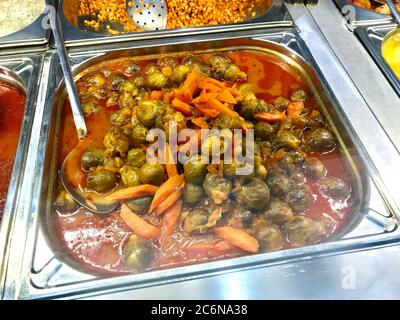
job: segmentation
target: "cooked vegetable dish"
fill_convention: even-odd
[[[296,71],[273,56],[246,50],[242,51],[195,55],[167,55],[148,60],[127,58],[102,62],[84,71],[76,82],[90,134],[78,144],[68,100],[63,107],[60,165],[72,149],[77,151],[66,167],[66,174],[71,184],[94,206],[99,203],[119,203],[118,209],[109,214],[96,214],[79,206],[60,185],[55,203],[54,226],[61,245],[72,259],[92,271],[104,273],[120,273],[139,272],[310,245],[326,241],[342,229],[351,213],[353,197],[351,175],[333,132],[318,109],[317,104],[305,81]],[[164,132],[166,139],[163,144],[161,134],[156,140],[151,132]],[[162,147],[153,149],[155,143]]]
[[[383,3],[380,5],[378,5],[374,2],[369,1],[371,0],[351,0],[352,3],[364,9],[371,10],[377,13],[390,15],[392,13],[391,12],[389,8],[385,3],[384,5],[384,1],[380,1]],[[400,12],[400,3],[396,0],[395,2],[397,10]]]

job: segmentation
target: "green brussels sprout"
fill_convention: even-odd
[[[276,134],[274,142],[276,148],[281,148],[296,149],[300,146],[301,142],[294,134],[288,131],[284,130],[281,130]]]
[[[158,186],[162,184],[164,182],[165,172],[164,166],[158,163],[145,163],[140,169],[140,180],[141,180],[143,184],[148,184]]]
[[[118,126],[116,126],[108,130],[104,137],[103,142],[103,143],[106,148],[106,153],[111,154],[115,153],[119,153],[121,156],[125,156],[125,155],[129,149],[129,139],[124,133],[122,128]]]
[[[111,190],[115,187],[117,182],[117,178],[116,174],[107,170],[101,169],[97,169],[95,170],[90,172],[87,177],[87,188],[92,191],[94,191],[100,193],[105,193]]]
[[[273,101],[273,105],[275,106],[277,110],[281,112],[286,111],[288,106],[290,102],[288,99],[282,97],[278,97]]]
[[[288,175],[283,169],[275,167],[271,170],[269,170],[267,177],[267,184],[269,187],[272,195],[276,197],[282,197],[286,193],[290,186],[290,179]]]
[[[128,165],[133,166],[131,167],[139,168],[145,164],[146,162],[146,155],[145,151],[141,149],[136,148],[134,149],[133,149],[128,152],[127,161]]]
[[[144,198],[140,198],[128,201],[125,201],[124,204],[127,205],[130,210],[139,215],[146,215],[148,212],[150,208],[151,204],[153,200],[153,197],[142,197]]]
[[[134,77],[132,81],[134,82],[134,83],[138,88],[146,86],[145,85],[145,78],[143,76],[137,75],[139,76]]]
[[[305,169],[307,176],[317,179],[321,179],[325,177],[327,173],[327,170],[324,164],[319,159],[315,157],[311,157],[306,160]]]
[[[129,187],[133,187],[137,186],[141,184],[141,182],[138,169],[130,166],[123,166],[119,171],[120,177],[121,175],[121,180],[123,187],[127,188]]]
[[[247,83],[243,84],[238,87],[238,91],[239,91],[242,97],[244,97],[249,96],[249,95],[254,97],[254,90],[253,85],[250,84],[250,83]]]
[[[275,130],[273,126],[266,122],[258,122],[255,126],[254,132],[255,134],[255,138],[263,141],[268,140],[269,140],[274,137],[275,131]]]
[[[114,73],[110,75],[107,80],[111,85],[112,89],[115,90],[119,89],[119,87],[124,80],[125,80],[125,76],[121,74],[115,73]]]
[[[115,169],[114,171],[119,171],[119,169],[123,167],[125,164],[123,159],[119,157],[105,156],[103,162],[103,166],[107,168],[111,168]],[[112,171],[114,170],[110,170]]]
[[[133,147],[139,147],[142,145],[146,144],[147,142],[146,138],[148,133],[148,129],[144,126],[139,123],[133,128],[132,133],[132,143]]]
[[[152,89],[161,89],[167,86],[168,82],[168,78],[161,72],[155,72],[148,74],[145,78],[145,83],[147,88]]]
[[[98,106],[97,100],[92,97],[85,99],[82,102],[82,109],[85,117],[87,117],[100,111],[101,108],[99,104]]]
[[[138,65],[132,62],[128,62],[124,67],[124,74],[129,77],[130,76],[131,76],[136,72],[137,72],[141,71],[141,67]]]
[[[143,70],[143,74],[146,76],[153,73],[157,72],[161,72],[160,68],[156,64],[152,63],[147,65],[146,65],[144,69]]]
[[[224,154],[228,147],[223,136],[223,134],[220,134],[216,135],[210,134],[202,141],[201,146],[202,155],[205,156],[216,156],[223,157]]]
[[[335,142],[333,137],[331,133],[328,129],[322,128],[316,128],[318,129],[314,129],[307,133],[305,139],[305,143],[307,147],[310,151],[318,152],[322,152],[324,153],[332,151],[335,147]]]
[[[203,226],[205,228],[209,220],[210,213],[206,210],[201,208],[196,208],[192,210],[191,210],[184,220],[183,228],[184,232],[188,234],[201,232]]]
[[[141,100],[138,105],[136,113],[137,117],[141,124],[142,124],[147,127],[154,127],[156,122],[157,117],[163,116],[165,112],[166,108],[164,104],[158,101],[148,100]]]
[[[186,181],[190,183],[196,183],[198,184],[203,182],[207,172],[207,165],[208,167],[206,160],[200,156],[197,156],[192,158],[187,162],[189,163],[184,164],[184,173]]]
[[[134,97],[129,93],[124,93],[119,96],[119,98],[118,103],[120,108],[128,108],[132,109],[136,105],[136,101]]]
[[[93,85],[88,88],[88,93],[95,98],[99,100],[104,100],[108,98],[110,96],[111,92],[106,86],[97,86]]]
[[[153,262],[155,258],[156,254],[156,250],[152,242],[146,239],[133,234],[128,239],[122,250],[123,260],[132,271],[142,271],[149,267]]]
[[[214,77],[218,79],[224,79],[224,77],[226,70],[230,67],[231,63],[231,62],[229,58],[222,54],[215,54],[210,57],[209,62],[211,66],[212,72]]]
[[[183,62],[184,65],[188,66],[191,70],[199,73],[204,76],[210,76],[211,72],[211,68],[208,65],[201,61],[197,58],[193,56],[188,56],[190,57],[185,57],[182,62]]]
[[[104,150],[100,148],[98,148],[92,147],[87,149],[82,153],[81,160],[81,166],[83,170],[87,171],[91,168],[97,167],[103,164],[104,156]]]
[[[234,161],[230,164],[224,164],[224,175],[227,179],[232,180],[236,178],[241,178],[245,180],[251,179],[254,175],[254,169],[250,174],[246,175],[242,175],[244,174],[239,175],[237,174],[241,172],[238,172],[239,169],[243,169],[247,166],[246,165],[245,163],[239,163],[236,161]]]
[[[322,190],[327,196],[339,199],[344,199],[348,198],[351,192],[351,189],[347,183],[341,179],[336,177],[329,177],[322,179],[320,182],[321,188]]]
[[[309,207],[312,201],[312,194],[310,190],[307,186],[303,185],[297,185],[290,187],[285,197],[285,201],[290,205],[294,212],[299,213],[306,211]]]
[[[171,76],[171,80],[175,85],[179,85],[185,81],[187,77],[191,70],[188,66],[184,65],[179,65],[174,68]]]
[[[237,202],[243,205],[250,210],[261,210],[265,208],[268,204],[270,199],[270,191],[268,186],[265,182],[258,178],[252,178],[251,181],[243,185],[240,190],[236,194],[236,198]]]
[[[281,250],[284,244],[284,238],[279,227],[261,218],[254,220],[252,224],[251,229],[258,241],[260,245],[260,249],[264,252],[271,252]]]
[[[183,192],[183,202],[188,205],[194,205],[204,198],[206,195],[203,186],[196,184],[190,183],[186,183]]]
[[[61,190],[58,195],[56,199],[56,207],[61,210],[63,211],[67,211],[69,212],[74,211],[78,208],[78,204],[70,194],[65,190]]]
[[[282,225],[288,221],[293,218],[293,212],[290,206],[286,203],[277,198],[272,198],[269,204],[265,210],[263,211],[263,215],[267,221],[277,225]]]
[[[246,209],[242,207],[237,207],[233,209],[233,217],[236,218],[238,223],[244,228],[248,228],[252,225],[251,224],[255,217],[255,214],[249,210]]]
[[[162,69],[168,67],[173,68],[177,66],[178,64],[178,62],[176,58],[170,56],[166,56],[161,58],[157,61],[157,65]]]
[[[216,174],[212,173],[208,173],[204,181],[203,186],[206,193],[210,198],[214,200],[215,203],[220,204],[227,200],[232,190],[232,182]]]
[[[156,122],[156,128],[158,128],[164,130],[166,137],[168,141],[170,130],[170,122],[173,122],[176,127],[177,131],[178,132],[179,132],[187,127],[187,120],[185,116],[181,113],[180,112],[176,112],[171,108],[168,106],[166,106],[166,110],[164,115],[157,117]]]
[[[265,102],[264,100],[259,99],[258,100],[254,94],[249,94],[243,98],[243,100],[240,105],[239,111],[240,115],[246,119],[251,121],[255,121],[255,116],[260,113],[265,112],[270,112],[274,110],[274,107]]]
[[[288,241],[294,246],[301,246],[314,244],[320,241],[327,235],[327,231],[323,223],[314,220],[304,216],[296,215],[290,220],[285,224],[285,229],[287,236]]]
[[[111,123],[114,125],[123,125],[129,122],[132,116],[132,112],[130,108],[125,107],[125,108],[111,114],[110,119]]]
[[[225,114],[221,114],[214,120],[213,125],[215,128],[222,129],[230,129],[232,130],[237,129],[241,129],[242,127],[242,121],[238,118],[234,118],[229,116]]]
[[[297,102],[297,101],[301,101],[303,102],[307,100],[308,99],[307,94],[304,89],[298,88],[293,90],[291,96],[291,100]]]
[[[84,82],[89,85],[100,86],[98,87],[105,85],[107,80],[106,78],[103,74],[99,73],[94,73],[96,74],[92,74],[88,75],[88,77],[84,79]]]
[[[119,104],[120,97],[118,93],[114,91],[112,91],[109,98],[107,99],[106,104],[107,107],[116,106]]]
[[[239,80],[243,80],[246,79],[247,76],[245,72],[241,71],[239,67],[233,64],[232,64],[225,70],[224,74],[223,79],[230,82],[235,82]]]
[[[135,83],[131,80],[125,80],[121,82],[119,86],[119,92],[122,93],[126,93],[132,95],[130,96],[135,96],[139,94],[139,90]]]

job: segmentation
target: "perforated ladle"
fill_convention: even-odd
[[[126,10],[128,15],[135,24],[140,28],[145,31],[151,31],[162,30],[166,28],[167,22],[167,6],[165,0],[126,0]]]

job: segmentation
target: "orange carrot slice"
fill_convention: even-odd
[[[205,119],[206,118],[202,117],[193,118],[195,117],[191,118],[191,122],[197,126],[202,129],[209,129],[209,126],[205,120]]]
[[[155,194],[149,210],[149,214],[151,212],[161,204],[169,195],[175,191],[180,187],[184,180],[184,176],[183,174],[181,175],[176,175],[171,177],[162,185],[160,187]]]
[[[219,93],[219,94],[217,98],[219,101],[231,104],[236,104],[237,102],[236,100],[230,91],[231,90],[225,89]]]
[[[213,109],[218,111],[231,117],[236,118],[241,117],[237,113],[222,103],[216,99],[214,98],[212,98],[208,100],[208,105]]]
[[[225,240],[243,250],[253,253],[257,253],[259,249],[259,244],[257,240],[246,232],[240,229],[235,228],[226,226],[224,227],[220,227],[215,229],[215,235]]]
[[[258,114],[254,117],[259,121],[263,121],[267,122],[272,123],[282,122],[285,118],[285,113],[283,112],[263,112]]]
[[[177,98],[174,98],[172,101],[172,105],[174,108],[176,110],[180,112],[186,116],[192,116],[193,114],[192,107],[188,104],[184,102]]]
[[[162,247],[174,231],[179,223],[182,209],[182,200],[179,200],[165,212],[163,219],[163,225],[161,229],[161,233],[159,238],[159,242]]]
[[[169,144],[167,142],[165,149],[166,163],[165,167],[169,178],[174,177],[172,176],[178,175],[177,167],[175,163],[174,164],[174,160],[171,148]]]
[[[298,102],[293,102],[289,103],[287,110],[287,116],[290,118],[294,118],[298,116],[303,112],[304,108],[304,102],[300,101]]]
[[[184,184],[183,183],[179,190],[177,190],[170,194],[155,210],[155,214],[158,216],[162,215],[164,213],[177,201],[181,198],[183,192],[183,188]]]
[[[159,188],[159,187],[153,185],[143,184],[145,185],[141,185],[133,187],[122,189],[115,192],[105,197],[104,200],[109,201],[114,201],[131,200],[148,196],[154,195]]]
[[[147,222],[143,219],[133,212],[124,204],[121,207],[120,217],[125,223],[137,235],[153,241],[157,239],[160,233],[160,229]]]
[[[152,91],[150,94],[150,99],[153,100],[163,100],[164,96],[164,92],[162,91]]]

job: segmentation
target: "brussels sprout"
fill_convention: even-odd
[[[122,93],[127,93],[131,95],[131,96],[135,96],[139,94],[139,90],[135,83],[133,81],[129,80],[124,80],[126,81],[121,82],[119,86],[119,92]]]
[[[249,95],[254,97],[254,89],[252,85],[248,83],[244,83],[246,84],[243,84],[238,87],[238,91],[239,91],[242,97],[245,97]]]
[[[210,134],[202,141],[201,147],[202,155],[205,156],[213,156],[218,157],[216,156],[222,157],[227,149],[228,147],[225,142],[223,135],[221,134],[216,135]],[[219,144],[219,149],[218,147]]]
[[[104,193],[109,191],[113,189],[115,186],[117,182],[117,178],[116,174],[107,170],[101,169],[97,169],[93,171],[92,171],[88,174],[87,181],[87,188],[90,190],[100,193]]]
[[[282,148],[295,149],[299,147],[301,143],[301,141],[292,133],[288,131],[282,130],[280,130],[276,135],[275,137],[274,144],[276,148]]]
[[[305,169],[307,176],[318,179],[321,179],[325,177],[327,173],[327,170],[324,164],[319,159],[315,157],[311,157],[306,160]]]
[[[240,119],[238,118],[234,118],[224,114],[222,114],[216,118],[213,124],[214,127],[220,129],[230,129],[232,130],[237,129],[241,129],[242,127],[242,123]]]
[[[165,105],[158,101],[148,100],[141,100],[138,105],[136,114],[138,119],[144,126],[149,127],[154,127],[156,122],[157,117],[164,115],[165,111]]]
[[[106,102],[106,106],[109,107],[118,105],[120,98],[119,94],[117,93],[118,92],[112,91],[109,98],[108,98]]]
[[[263,212],[265,219],[272,223],[277,225],[281,225],[293,218],[293,213],[291,207],[286,203],[282,201],[277,198],[272,198],[269,204],[266,209]]]
[[[297,185],[290,187],[285,197],[285,200],[291,207],[296,213],[300,213],[306,211],[309,207],[312,201],[312,194],[310,190],[307,186],[303,185]]]
[[[130,108],[128,107],[127,109],[126,107],[124,108],[111,114],[110,119],[111,123],[115,125],[121,125],[125,124],[130,121],[130,120],[132,116],[132,112]]]
[[[130,76],[136,72],[139,72],[141,69],[142,68],[138,65],[132,62],[128,62],[124,67],[124,73],[126,76]]]
[[[197,58],[192,56],[190,56],[183,59],[183,64],[187,66],[193,71],[197,72],[205,76],[209,76],[211,73],[211,69],[208,65],[201,61]]]
[[[144,144],[148,143],[147,142],[146,138],[148,133],[148,129],[144,126],[140,124],[139,124],[135,126],[132,131],[132,145],[135,147],[139,147]]]
[[[255,120],[255,116],[259,113],[265,112],[269,112],[273,111],[274,107],[265,102],[264,100],[259,99],[258,100],[254,94],[250,94],[246,96],[245,96],[243,100],[240,105],[239,112],[241,116],[248,120],[253,121]]]
[[[149,184],[158,186],[162,184],[164,182],[165,172],[164,166],[158,163],[145,163],[140,169],[140,180],[141,180],[143,184]]]
[[[155,258],[156,254],[156,250],[152,242],[146,239],[133,234],[129,238],[123,248],[122,252],[124,261],[132,271],[143,271],[151,265]]]
[[[110,83],[113,90],[117,90],[121,84],[125,79],[125,76],[121,74],[116,73],[112,73],[108,78],[108,82]]]
[[[125,164],[123,159],[119,157],[105,156],[103,162],[103,166],[108,169],[113,169],[108,171],[118,172],[120,168],[122,168]]]
[[[180,112],[176,112],[171,108],[168,106],[166,106],[166,110],[164,115],[162,116],[158,116],[156,120],[156,127],[160,129],[164,130],[166,138],[168,139],[169,138],[170,128],[170,122],[173,122],[176,127],[177,131],[178,132],[179,132],[187,127],[187,120],[185,116],[181,113]]]
[[[346,182],[339,178],[335,177],[328,177],[321,180],[320,183],[322,191],[328,196],[335,198],[341,199],[345,199],[350,196],[351,190],[349,186]]]
[[[241,178],[245,180],[247,180],[253,177],[254,175],[254,170],[249,174],[245,175],[238,171],[242,168],[242,170],[247,169],[245,163],[239,163],[235,161],[234,161],[230,164],[224,164],[224,175],[227,179],[232,180],[236,178]]]
[[[65,211],[73,211],[77,209],[78,208],[78,204],[70,194],[65,190],[61,190],[58,195],[56,199],[56,204],[57,208],[62,210]]]
[[[231,63],[230,59],[226,56],[222,54],[215,54],[210,57],[209,62],[212,68],[226,68],[227,65],[228,67]]]
[[[154,197],[142,197],[144,198],[140,198],[124,202],[128,207],[131,210],[135,213],[139,215],[143,215],[147,214],[150,208],[153,198]]]
[[[129,93],[124,93],[119,96],[119,98],[118,103],[120,108],[128,108],[132,109],[136,104],[136,101],[134,97]]]
[[[186,183],[184,188],[183,195],[183,200],[185,204],[190,205],[194,205],[197,203],[206,196],[203,186],[196,184],[190,183]]]
[[[169,56],[168,56],[160,58],[157,62],[157,65],[162,69],[166,67],[170,67],[173,68],[177,66],[178,64],[178,62],[176,58]]]
[[[127,161],[128,165],[133,166],[131,167],[139,168],[145,164],[146,162],[146,152],[141,149],[140,149],[137,148],[133,149],[128,152]]]
[[[97,86],[93,85],[88,88],[88,93],[92,96],[99,100],[103,100],[108,98],[110,96],[111,92],[106,86]]]
[[[269,140],[273,137],[275,133],[275,129],[269,123],[265,122],[258,122],[255,127],[255,132],[254,130],[255,135],[255,138],[261,140],[266,141],[264,140]]]
[[[285,171],[280,168],[274,168],[268,172],[267,179],[267,184],[269,187],[272,195],[276,197],[282,197],[286,193],[290,186],[290,180],[288,175]]]
[[[247,77],[246,73],[240,70],[239,67],[233,64],[232,64],[225,70],[224,74],[223,79],[230,82],[235,82],[239,80],[243,80]]]
[[[134,77],[132,81],[133,81],[134,84],[138,87],[144,87],[145,85],[145,78],[142,76],[138,76]]]
[[[141,182],[138,169],[130,166],[123,166],[119,171],[120,177],[121,175],[121,180],[123,187],[127,188],[129,187],[133,187],[137,186],[141,184]]]
[[[196,208],[189,212],[189,213],[184,220],[183,228],[184,232],[189,234],[194,232],[198,233],[201,229],[203,226],[206,230],[205,226],[207,225],[209,218],[210,214],[207,210],[200,208]]]
[[[148,74],[145,78],[145,83],[148,89],[161,89],[165,87],[168,83],[168,78],[161,72],[155,72]]]
[[[152,73],[158,72],[162,72],[161,71],[157,64],[152,63],[147,65],[146,65],[144,69],[143,70],[143,74],[146,76]]]
[[[171,80],[175,85],[179,85],[185,81],[187,77],[191,70],[188,66],[184,65],[179,65],[174,68],[171,76]]]
[[[292,90],[291,99],[293,101],[303,101],[303,102],[307,100],[308,99],[307,94],[304,89],[299,88]]]
[[[236,218],[239,224],[244,228],[249,228],[255,216],[256,215],[252,212],[244,208],[240,207],[236,207],[235,209],[234,207],[233,214],[234,218]]]
[[[118,127],[113,127],[107,131],[107,132],[103,140],[103,143],[106,148],[106,153],[118,153],[122,156],[125,156],[126,153],[129,149],[129,139],[124,133],[122,128],[117,126]]]
[[[100,148],[98,148],[93,147],[87,149],[82,153],[81,160],[81,166],[83,170],[87,171],[91,168],[93,168],[99,166],[103,164],[104,156],[104,150]]]
[[[203,182],[207,172],[207,165],[208,167],[206,160],[200,156],[196,156],[196,157],[191,158],[188,163],[184,164],[184,173],[186,181],[190,183],[196,183],[198,184]]]
[[[285,229],[287,236],[288,241],[294,246],[301,246],[313,244],[320,241],[327,235],[327,231],[323,223],[311,219],[300,215],[297,215],[285,224]]]
[[[242,204],[247,208],[251,210],[261,210],[265,208],[268,204],[270,199],[270,190],[268,186],[265,182],[260,179],[256,178],[252,178],[251,181],[246,184],[242,185],[242,188],[238,191],[236,195],[236,199],[238,203]]]
[[[324,128],[317,128],[307,133],[305,141],[306,145],[310,151],[321,152],[328,152],[332,151],[335,147],[335,142],[333,137],[330,131]]]
[[[273,101],[273,105],[275,106],[277,110],[281,112],[286,111],[290,102],[288,99],[282,97],[278,97]]]
[[[82,101],[82,106],[83,112],[85,117],[87,117],[98,112],[100,112],[99,111],[101,107],[98,105],[97,100],[92,97]]]
[[[210,198],[214,200],[215,203],[220,204],[227,200],[232,190],[232,183],[228,180],[223,177],[221,177],[217,174],[212,173],[208,173],[203,184],[204,189],[206,193]]]
[[[95,73],[88,76],[88,77],[84,79],[85,83],[86,83],[89,85],[99,86],[103,86],[106,82],[106,78],[103,74],[99,73]]]
[[[257,219],[253,221],[251,228],[252,231],[259,242],[261,250],[265,252],[269,252],[276,251],[282,249],[284,242],[284,238],[279,228],[275,225],[269,222],[264,219]]]

